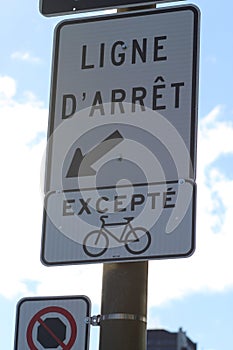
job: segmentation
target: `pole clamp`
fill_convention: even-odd
[[[120,313],[113,313],[115,314],[99,315],[88,317],[85,318],[85,323],[94,326],[100,326],[100,324],[102,321],[109,320],[125,320],[140,321],[146,323],[147,321],[146,317],[141,315],[128,314]]]
[[[101,317],[101,321],[110,320],[127,320],[138,321],[145,322],[146,324],[147,320],[146,317],[141,315],[130,314],[122,313],[113,313],[115,314],[102,315]]]

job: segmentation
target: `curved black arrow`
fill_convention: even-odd
[[[101,158],[107,153],[121,142],[123,141],[123,137],[118,130],[114,132],[88,152],[83,156],[81,149],[77,148],[74,155],[70,166],[66,175],[66,178],[70,178],[84,176],[91,176],[96,175],[96,171],[91,167],[97,160]]]

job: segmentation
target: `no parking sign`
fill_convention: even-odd
[[[88,350],[89,342],[89,325],[85,323],[85,319],[90,316],[90,308],[91,310],[90,300],[85,296],[71,296],[67,297],[48,297],[26,298],[20,300],[17,306],[15,344],[14,350],[40,350],[49,349],[70,350],[75,349],[84,350]]]

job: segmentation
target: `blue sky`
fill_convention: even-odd
[[[102,266],[98,264],[90,266],[72,266],[49,268],[42,266],[39,260],[42,216],[42,197],[40,183],[41,163],[45,146],[48,112],[53,29],[62,18],[45,18],[40,15],[37,0],[14,0],[1,2],[0,23],[0,40],[1,44],[0,65],[0,116],[2,123],[0,143],[1,147],[1,218],[0,251],[1,276],[0,289],[0,349],[13,349],[16,303],[21,298],[27,296],[82,294],[89,296],[93,304],[93,314],[99,312]],[[197,245],[195,254],[187,259],[151,261],[149,268],[149,295],[148,328],[164,328],[171,331],[177,331],[181,326],[192,340],[198,343],[198,350],[230,350],[233,330],[233,276],[231,271],[233,264],[232,252],[233,240],[231,219],[233,214],[233,111],[233,38],[232,15],[233,5],[231,0],[227,0],[223,3],[206,0],[193,1],[201,9],[201,39],[198,149],[197,178],[198,189],[197,212]],[[94,350],[98,348],[92,336],[90,349]]]

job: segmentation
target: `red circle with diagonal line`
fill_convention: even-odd
[[[77,335],[77,326],[73,316],[72,316],[70,312],[65,309],[61,307],[55,306],[51,306],[44,308],[35,314],[29,323],[27,330],[27,342],[29,346],[30,350],[38,350],[33,340],[33,335],[32,337],[33,329],[34,327],[37,322],[41,324],[47,331],[57,342],[60,346],[61,346],[62,350],[70,350],[74,343],[76,339]],[[63,316],[67,319],[70,325],[71,329],[71,335],[69,340],[67,344],[66,344],[51,330],[45,324],[41,317],[51,312],[55,312],[62,315]]]

